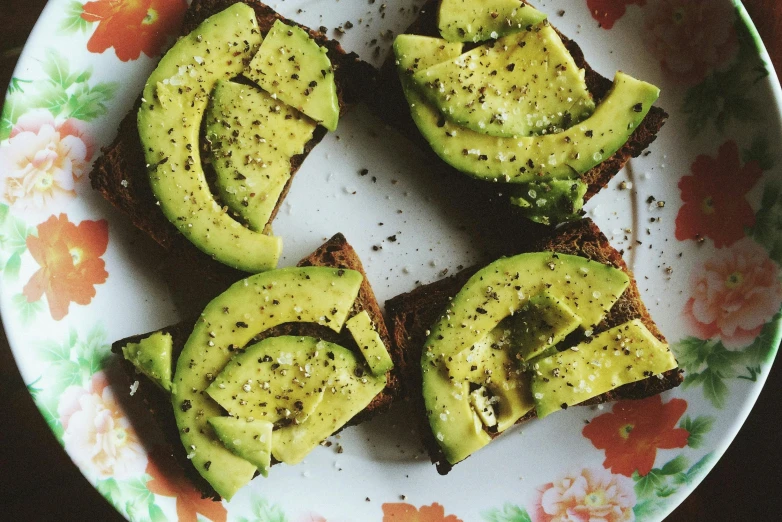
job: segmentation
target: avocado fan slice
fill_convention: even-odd
[[[137,118],[139,134],[144,151],[152,191],[167,219],[191,242],[202,251],[228,266],[248,272],[267,270],[276,266],[282,244],[280,239],[249,230],[233,219],[215,200],[207,183],[200,157],[199,135],[201,123],[214,83],[220,79],[228,79],[242,72],[245,62],[250,60],[262,41],[254,10],[246,4],[239,2],[210,17],[189,34],[180,39],[164,56],[146,82]]]
[[[358,271],[321,267],[300,267],[279,269],[254,275],[236,283],[209,303],[202,313],[177,360],[171,396],[173,410],[182,443],[195,468],[223,498],[229,499],[253,477],[256,467],[220,445],[206,419],[222,415],[222,408],[204,392],[216,376],[221,372],[238,350],[244,348],[258,333],[287,322],[309,322],[324,325],[338,332],[342,327],[359,291],[363,276]]]

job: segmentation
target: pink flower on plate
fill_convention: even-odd
[[[13,127],[7,144],[0,148],[0,197],[10,205],[23,209],[30,207],[43,208],[55,197],[75,197],[75,181],[83,175],[88,166],[93,154],[93,146],[89,138],[85,135],[82,121],[72,118],[59,123],[48,110],[35,110],[22,115]]]
[[[738,48],[738,39],[734,28],[735,18],[735,8],[731,2],[716,2],[712,0],[658,0],[646,8],[645,31],[645,42],[647,47],[656,58],[660,60],[663,71],[672,78],[682,83],[693,84],[700,82],[712,71],[729,62],[736,56]]]
[[[603,468],[587,468],[577,472],[572,472],[551,483],[545,485],[538,490],[538,496],[533,506],[532,517],[535,522],[630,522],[635,520],[633,508],[637,501],[632,479],[621,475],[615,475]]]
[[[782,287],[778,265],[770,259],[763,247],[749,238],[744,238],[729,248],[718,250],[714,256],[692,273],[692,295],[685,305],[684,315],[700,339],[719,339],[727,349],[738,349],[747,346],[757,337],[766,322],[770,321],[782,305]]]
[[[113,478],[122,479],[142,475],[147,465],[147,456],[139,439],[120,407],[107,381],[105,374],[101,371],[95,374],[86,387],[71,386],[66,389],[60,399],[58,410],[60,421],[64,429],[63,440],[66,450],[78,466],[99,479]]]

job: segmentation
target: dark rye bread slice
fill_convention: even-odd
[[[430,156],[433,162],[457,173],[459,172],[447,165],[434,153],[421,135],[411,117],[398,75],[393,52],[384,63],[378,74],[373,96],[367,100],[379,117],[413,141]],[[616,153],[581,176],[589,186],[584,200],[588,200],[608,184],[612,177],[618,173],[630,158],[639,156],[656,138],[657,134],[669,116],[663,109],[653,106],[645,118],[628,140]],[[600,102],[611,88],[613,81],[599,74],[588,64],[580,47],[574,41],[559,33],[578,67],[585,69],[586,84],[596,103]],[[421,8],[419,16],[412,25],[404,31],[408,34],[415,34],[440,38],[437,26],[437,13],[439,0],[430,0]],[[491,184],[497,192],[502,190],[502,184]],[[475,185],[487,185],[479,180],[473,180]]]
[[[397,370],[402,364],[402,353],[391,341],[383,316],[358,255],[342,234],[336,234],[307,257],[301,260],[297,266],[323,266],[356,270],[365,276],[349,317],[366,309],[394,362],[394,368],[387,375],[386,388],[363,410],[351,419],[347,426],[358,424],[387,409],[400,394],[401,383]],[[218,496],[211,487],[190,464],[180,440],[173,414],[169,396],[145,377],[137,372],[132,364],[121,357],[121,366],[130,382],[138,381],[138,387],[133,396],[124,399],[136,411],[143,411],[147,419],[138,419],[142,422],[153,420],[162,430],[166,444],[165,453],[173,455],[186,474],[203,494],[219,500]],[[252,342],[256,342],[268,337],[287,335],[310,336],[347,347],[362,358],[361,351],[346,328],[339,335],[329,328],[312,323],[286,323],[260,333]],[[171,334],[173,341],[173,359],[177,360],[198,318],[198,316],[158,330]],[[146,333],[119,340],[112,344],[112,352],[121,356],[123,346],[131,342],[136,342],[150,334]]]
[[[451,277],[419,287],[408,293],[397,296],[386,302],[386,310],[392,338],[403,358],[398,372],[403,384],[402,394],[414,403],[423,424],[421,432],[433,463],[441,474],[445,474],[453,467],[445,459],[429,427],[424,409],[421,387],[420,360],[428,329],[438,320],[450,301],[479,267],[475,267],[460,272]],[[621,269],[630,276],[630,284],[603,321],[593,329],[598,333],[633,319],[640,319],[649,330],[661,341],[665,339],[650,316],[641,299],[637,285],[630,271],[618,251],[611,246],[606,238],[591,220],[585,219],[562,226],[530,247],[529,252],[544,251],[576,255]],[[626,399],[639,399],[654,395],[677,386],[682,382],[682,372],[676,369],[664,373],[661,378],[656,376],[622,386],[582,403],[586,405]],[[535,416],[534,410],[518,421],[526,421]]]
[[[135,226],[148,234],[167,251],[175,256],[177,265],[187,267],[204,276],[226,282],[238,279],[242,276],[240,272],[223,265],[202,252],[177,231],[176,227],[169,222],[160,210],[150,187],[142,148],[137,128],[136,115],[141,98],[120,123],[118,134],[113,143],[103,149],[103,153],[94,164],[90,177],[93,188],[98,191],[113,205],[128,216]],[[324,46],[333,66],[340,109],[343,114],[362,97],[363,79],[372,77],[374,70],[369,64],[361,61],[355,53],[346,53],[337,41],[328,39],[324,34],[309,29],[284,18],[268,6],[255,0],[240,0],[254,8],[261,33],[266,33],[277,19],[301,27],[309,32],[319,45]],[[208,17],[234,4],[238,0],[194,0],[186,13],[181,33],[187,34]],[[291,175],[266,226],[271,224],[290,187],[294,175],[312,149],[319,143],[327,131],[319,125],[312,138],[306,145],[303,153],[292,158],[291,165]]]

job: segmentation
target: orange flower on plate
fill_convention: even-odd
[[[450,515],[446,516],[442,505],[435,503],[429,506],[423,506],[419,509],[412,505],[407,503],[386,503],[382,505],[383,513],[383,517],[382,522],[463,522],[454,515]]]
[[[141,52],[151,57],[159,53],[169,37],[175,33],[181,24],[187,5],[186,0],[95,0],[84,4],[81,17],[88,22],[97,22],[96,30],[88,41],[87,48],[92,53],[102,53],[112,46],[121,62],[138,59]]]
[[[105,220],[95,221],[83,221],[78,225],[71,223],[65,214],[51,217],[37,228],[38,236],[28,236],[26,243],[31,255],[40,267],[33,275],[22,291],[28,302],[38,301],[45,293],[52,317],[56,320],[60,320],[67,315],[71,301],[83,305],[88,305],[96,293],[94,286],[105,282],[108,276],[102,256],[106,251],[108,243],[108,225]]]
[[[720,146],[716,158],[705,155],[699,155],[691,167],[692,176],[682,176],[678,184],[684,204],[677,214],[675,236],[680,241],[707,237],[713,239],[717,248],[731,245],[745,236],[745,229],[755,225],[755,214],[745,195],[755,186],[762,176],[762,170],[758,162],[753,160],[742,165],[736,141],[729,140]]]
[[[600,27],[607,30],[612,28],[616,21],[620,19],[626,12],[627,6],[633,4],[644,6],[647,0],[587,0],[587,6],[592,17],[600,23]]]
[[[185,476],[179,464],[171,457],[160,451],[154,451],[147,464],[146,473],[152,477],[146,484],[150,492],[164,497],[176,497],[176,509],[178,522],[197,522],[199,513],[214,522],[225,522],[227,517],[227,511],[221,502],[215,501],[210,498],[202,498],[201,494]]]
[[[616,402],[611,413],[601,415],[591,421],[583,430],[583,435],[589,439],[596,448],[605,450],[606,458],[603,465],[614,473],[630,476],[636,471],[642,476],[647,475],[653,467],[658,449],[684,448],[688,443],[689,431],[674,427],[688,406],[685,400],[675,398],[663,405],[661,396],[657,395],[646,399]]]

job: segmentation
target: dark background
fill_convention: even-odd
[[[106,521],[123,520],[113,509],[84,479],[51,434],[28,394],[16,367],[2,330],[0,340],[0,519],[33,521],[58,520],[93,520]],[[667,520],[671,522],[781,520],[782,492],[782,405],[782,365],[777,362],[755,407],[728,451],[700,486]],[[29,33],[45,4],[45,0],[0,0],[0,94],[5,92],[17,59]],[[782,70],[782,3],[778,0],[745,0],[744,4],[758,27],[777,70]]]

